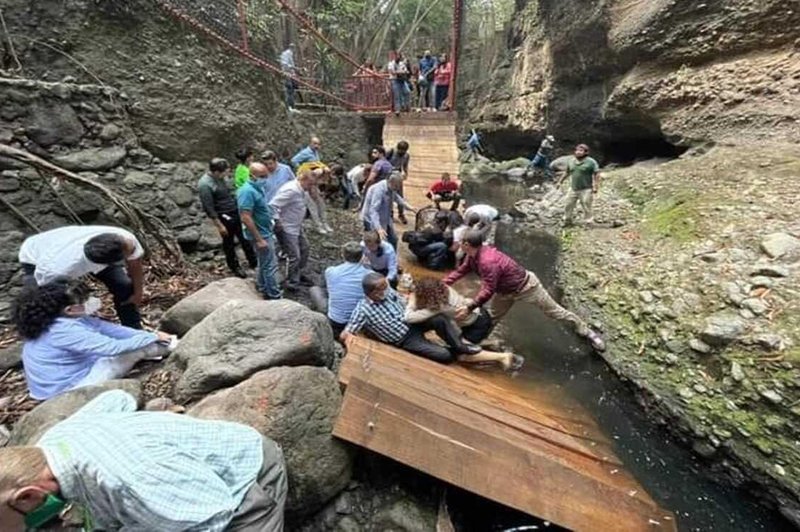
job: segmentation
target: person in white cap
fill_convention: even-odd
[[[555,141],[554,136],[547,134],[540,144],[538,149],[529,166],[531,168],[542,168],[548,178],[552,178],[552,171],[549,165]]]

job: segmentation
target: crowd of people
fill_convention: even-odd
[[[316,135],[292,157],[282,161],[274,151],[238,150],[235,169],[225,158],[213,158],[196,185],[203,211],[220,235],[228,269],[237,277],[252,278],[264,299],[277,299],[313,282],[306,270],[311,247],[305,233],[306,217],[323,236],[333,232],[327,221],[327,206],[340,191],[344,210],[357,205],[362,240],[346,242],[341,249],[342,263],[325,269],[325,287],[313,287],[327,292],[325,311],[336,338],[348,346],[359,333],[440,363],[495,364],[508,371],[518,370],[524,359],[512,353],[490,351],[480,346],[517,300],[539,307],[549,317],[566,323],[598,350],[605,349],[602,337],[581,318],[552,299],[535,275],[492,245],[492,233],[500,212],[490,205],[464,204],[458,181],[446,173],[428,187],[428,206],[413,206],[404,199],[403,184],[411,164],[411,147],[404,140],[388,150],[375,145],[366,160],[347,171],[339,164],[322,162],[322,141]],[[137,412],[134,398],[122,392],[107,392],[47,432],[35,446],[0,449],[0,529],[38,528],[55,520],[96,527],[159,530],[281,530],[286,492],[286,474],[280,447],[249,428],[231,423],[196,420],[165,412]],[[164,358],[178,345],[177,337],[143,330],[140,309],[144,292],[143,245],[132,232],[113,226],[65,226],[28,237],[18,251],[25,282],[13,309],[13,319],[23,343],[24,372],[31,397],[44,400],[73,389],[125,376],[139,361]],[[564,169],[572,184],[565,215],[569,221],[577,201],[590,216],[591,195],[599,186],[597,164],[580,144]],[[402,240],[424,268],[448,272],[442,279],[432,274],[410,278],[402,273],[395,220],[407,226],[406,212],[417,213],[417,224],[403,232]],[[111,293],[120,325],[96,317],[102,302],[88,289],[87,277],[101,282]],[[470,273],[480,278],[480,290],[472,297],[459,289],[457,282]],[[543,143],[532,164],[549,166],[549,152]],[[123,463],[115,459],[119,448],[134,458]],[[125,487],[125,505],[118,504],[120,485]],[[237,246],[254,273],[241,265]],[[280,276],[279,262],[286,262],[286,275]],[[429,331],[441,341],[430,341]]]

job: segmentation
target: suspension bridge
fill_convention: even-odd
[[[501,374],[435,363],[368,339],[358,338],[349,348],[338,375],[345,390],[343,405],[334,429],[335,436],[391,458],[474,493],[573,530],[676,531],[675,517],[652,499],[614,453],[613,445],[580,405],[570,404],[551,390],[534,389]],[[166,14],[280,80],[290,79],[328,105],[360,113],[390,113],[392,105],[388,79],[381,73],[361,68],[361,63],[340,48],[315,27],[311,19],[284,0],[274,0],[278,7],[354,69],[338,86],[324,86],[317,80],[285,73],[272,59],[259,54],[254,44],[250,0],[232,0],[210,3],[197,0],[156,0]],[[383,133],[384,145],[391,146],[404,139],[411,145],[412,162],[405,188],[406,199],[417,208],[429,203],[424,192],[443,171],[457,176],[459,170],[455,112],[387,114]],[[449,94],[449,109],[456,109],[456,84],[464,0],[454,0],[451,57],[454,69]],[[422,273],[408,252],[400,254],[405,271]]]

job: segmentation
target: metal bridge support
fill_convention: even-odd
[[[453,0],[452,46],[450,55],[452,66],[452,71],[448,97],[448,105],[450,110],[455,111],[457,90],[458,68],[461,45],[461,38],[463,22],[464,0]]]

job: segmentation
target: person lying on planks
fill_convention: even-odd
[[[493,324],[488,312],[482,307],[476,308],[459,319],[455,318],[458,309],[468,304],[467,299],[451,287],[447,286],[439,279],[431,277],[415,280],[413,290],[409,297],[406,309],[405,319],[408,324],[424,323],[435,316],[443,316],[449,320],[454,320],[461,332],[462,339],[473,344],[478,344],[487,338],[491,332]],[[508,352],[492,352],[483,350],[476,354],[465,356],[462,360],[473,363],[498,362],[505,371],[518,371],[522,366],[524,362],[523,358]]]
[[[142,302],[144,278],[142,260],[145,249],[131,232],[118,227],[106,226],[65,226],[40,233],[29,237],[23,242],[19,252],[19,258],[25,277],[25,284],[46,284],[60,278],[78,279],[90,274],[104,284],[114,296],[114,305],[120,322],[127,327],[141,329],[141,317],[138,307]]]
[[[450,273],[443,281],[448,287],[472,271],[480,277],[481,287],[477,296],[473,299],[467,299],[465,304],[457,311],[456,318],[460,320],[484,304],[489,303],[489,312],[494,322],[499,321],[510,309],[516,301],[525,301],[538,307],[550,318],[569,323],[578,335],[587,339],[595,350],[602,351],[606,348],[604,342],[597,332],[593,331],[579,316],[559,305],[547,292],[535,274],[527,270],[512,259],[492,246],[484,245],[484,236],[479,230],[469,229],[461,242],[461,247],[466,257],[457,270]]]
[[[474,355],[482,351],[480,347],[462,342],[459,330],[452,321],[441,315],[434,316],[423,322],[409,325],[405,322],[406,300],[389,286],[387,279],[380,274],[372,272],[363,277],[362,286],[365,297],[357,305],[340,337],[345,345],[349,344],[354,335],[364,329],[378,340],[440,363],[447,363],[465,359],[465,355]],[[446,343],[446,347],[429,341],[424,337],[425,333],[432,330]]]
[[[49,429],[34,446],[7,447],[0,449],[0,530],[6,532],[47,529],[170,531],[239,532],[282,532],[288,478],[280,446],[249,427],[231,422],[203,420],[166,412],[137,412],[136,398],[121,390],[103,392],[71,416]]]
[[[461,200],[461,196],[459,191],[460,187],[460,183],[456,180],[452,180],[449,174],[445,172],[441,176],[440,180],[433,183],[426,194],[427,198],[433,201],[437,209],[441,209],[441,202],[452,202],[450,209],[452,212],[457,210]]]
[[[14,304],[12,316],[17,331],[24,340],[22,357],[25,376],[31,398],[45,400],[68,390],[102,383],[109,380],[123,378],[140,360],[159,359],[168,354],[177,342],[174,337],[161,332],[152,333],[111,323],[94,316],[101,306],[100,299],[90,296],[89,288],[81,282],[62,279],[40,286],[31,285],[24,287]]]

